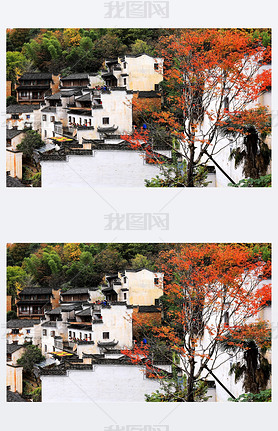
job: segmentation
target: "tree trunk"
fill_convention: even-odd
[[[187,383],[187,397],[186,402],[194,402],[194,379],[195,363],[194,356],[189,360],[190,370],[190,371]]]
[[[194,148],[194,143],[193,143],[189,145],[190,157],[190,159],[187,166],[187,182],[186,187],[194,187],[194,152],[195,146]]]

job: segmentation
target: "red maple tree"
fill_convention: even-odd
[[[219,365],[219,359],[222,354],[221,345],[234,332],[242,335],[242,344],[238,340],[234,341],[234,348],[242,349],[244,337],[251,332],[254,340],[258,339],[258,343],[262,343],[262,339],[269,329],[267,325],[248,325],[255,322],[259,319],[259,312],[271,301],[271,286],[268,282],[262,286],[262,279],[265,266],[270,264],[264,262],[259,255],[252,256],[249,248],[239,244],[180,244],[171,250],[160,252],[160,269],[164,274],[164,289],[163,308],[164,320],[162,324],[151,328],[152,335],[161,343],[169,347],[171,352],[175,352],[179,355],[181,362],[180,368],[187,377],[187,401],[194,401],[194,385],[203,376],[207,369],[211,371]],[[136,362],[146,357],[146,348],[143,352],[137,345],[135,355],[133,351],[124,352]]]
[[[222,127],[233,125],[235,117],[240,120],[242,127],[247,119],[258,129],[263,123],[269,123],[270,114],[266,111],[260,111],[260,116],[254,106],[261,95],[268,90],[271,84],[271,72],[269,66],[265,67],[269,63],[270,55],[270,47],[265,48],[259,39],[254,43],[248,33],[235,29],[177,29],[174,33],[159,39],[159,53],[164,59],[164,77],[163,88],[164,108],[160,111],[155,110],[151,115],[149,111],[146,121],[156,127],[156,140],[163,140],[179,159],[186,162],[187,169],[185,187],[194,187],[196,183],[195,179],[198,168],[203,165],[224,147],[221,131]],[[151,137],[153,131],[150,127],[148,133],[144,130],[137,130],[134,136],[122,136],[126,141],[131,143],[134,148],[152,150],[154,141]],[[162,160],[155,157],[159,164]],[[238,124],[234,131],[239,131]],[[166,140],[165,131],[169,135]]]

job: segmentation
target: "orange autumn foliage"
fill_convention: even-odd
[[[150,122],[170,132],[172,136],[180,141],[181,149],[171,148],[187,162],[187,187],[194,187],[194,170],[208,152],[211,157],[220,150],[218,144],[222,145],[218,130],[238,114],[242,127],[247,120],[256,125],[260,123],[256,110],[250,108],[271,85],[271,71],[269,65],[271,54],[271,47],[265,48],[260,40],[253,42],[249,34],[236,29],[178,29],[172,34],[161,38],[159,42],[160,55],[164,58],[164,106],[162,110],[150,113]],[[130,138],[123,136],[136,150],[148,137],[144,131]],[[261,112],[261,118],[264,122],[269,119],[269,112]]]
[[[246,337],[250,337],[262,347],[266,347],[263,342],[270,330],[267,324],[257,324],[259,313],[271,300],[271,283],[262,284],[265,265],[270,267],[271,263],[262,261],[258,256],[252,256],[251,250],[240,244],[212,244],[179,244],[174,246],[172,250],[162,251],[159,257],[159,268],[164,274],[164,320],[161,325],[153,326],[151,330],[153,337],[158,339],[158,344],[162,342],[173,351],[179,353],[184,371],[189,377],[188,384],[191,389],[192,381],[196,381],[207,366],[213,369],[216,359],[219,354],[219,343],[226,340],[231,333],[241,333],[241,342]],[[143,352],[137,345],[136,354],[132,351],[126,354],[136,362],[148,357],[148,346],[144,346]],[[240,349],[244,345],[235,338],[234,347]]]

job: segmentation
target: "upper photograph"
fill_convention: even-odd
[[[82,28],[8,28],[7,33],[6,70],[7,74],[6,143],[6,173],[7,187],[40,187],[44,189],[71,188],[81,189],[111,187],[271,187],[271,29],[261,28],[212,29]]]

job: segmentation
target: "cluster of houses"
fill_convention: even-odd
[[[106,402],[113,401],[144,401],[144,395],[152,393],[160,388],[160,382],[150,372],[147,366],[129,360],[124,351],[133,349],[137,341],[138,321],[135,316],[154,324],[161,323],[163,311],[160,298],[163,294],[163,273],[155,273],[144,268],[137,270],[127,270],[114,274],[105,275],[106,283],[98,287],[72,288],[65,291],[48,287],[39,287],[25,288],[19,292],[16,302],[17,319],[7,321],[7,386],[11,397],[22,393],[22,376],[23,368],[16,363],[24,352],[27,345],[32,344],[38,346],[45,357],[44,361],[36,365],[34,370],[42,384],[42,402],[77,402],[94,400]],[[227,390],[238,397],[243,391],[242,381],[237,384],[229,372],[232,365],[241,358],[224,352],[221,356],[221,366],[214,371],[214,378],[207,377],[209,401],[226,401],[229,396]],[[171,374],[172,368],[171,362],[163,354],[153,358],[153,366],[157,373],[162,371]],[[271,304],[267,304],[260,313],[260,320],[271,321]],[[204,333],[202,343],[208,343],[207,334]],[[258,286],[269,282],[263,279]],[[271,363],[271,352],[267,358]]]
[[[22,179],[22,152],[18,151],[17,146],[24,136],[25,130],[29,128],[40,133],[45,145],[36,152],[37,162],[41,165],[42,187],[57,187],[57,183],[63,186],[88,187],[88,184],[96,186],[144,186],[144,180],[153,178],[160,171],[156,165],[149,163],[142,152],[133,150],[120,136],[132,134],[135,111],[133,104],[135,98],[147,106],[153,105],[160,106],[161,100],[159,85],[163,78],[163,59],[143,54],[139,55],[127,55],[121,58],[106,60],[106,69],[97,74],[80,73],[62,77],[46,73],[25,73],[19,79],[16,89],[18,105],[7,106],[7,163],[6,170],[12,178]],[[172,156],[168,146],[162,143],[154,146],[154,150],[168,157]]]
[[[150,316],[158,322],[161,318],[161,309],[159,305],[159,299],[163,293],[163,274],[150,271],[146,269],[139,270],[126,270],[122,273],[106,275],[106,284],[99,287],[83,288],[72,288],[66,291],[60,289],[32,287],[26,288],[19,292],[16,302],[17,319],[7,321],[7,385],[11,392],[22,393],[22,368],[17,363],[18,358],[24,354],[26,343],[33,344],[39,347],[47,360],[38,366],[42,383],[43,401],[54,401],[52,390],[60,392],[52,381],[57,376],[67,376],[76,370],[83,371],[79,376],[83,380],[88,378],[86,372],[98,364],[98,372],[90,375],[89,380],[94,387],[102,388],[106,386],[108,390],[102,390],[101,400],[108,401],[115,397],[115,393],[111,392],[111,379],[115,372],[118,373],[117,390],[123,401],[129,401],[130,393],[123,393],[129,378],[134,386],[133,400],[144,400],[144,394],[149,390],[153,391],[158,388],[158,383],[151,378],[146,381],[139,365],[130,368],[130,363],[121,352],[134,346],[134,326],[132,318],[133,313],[137,313],[144,318]],[[71,401],[80,397],[80,393],[72,387],[70,379],[63,379],[58,381],[71,387],[64,390]],[[171,365],[162,357],[160,366],[169,370]],[[80,400],[86,399],[84,393]]]

